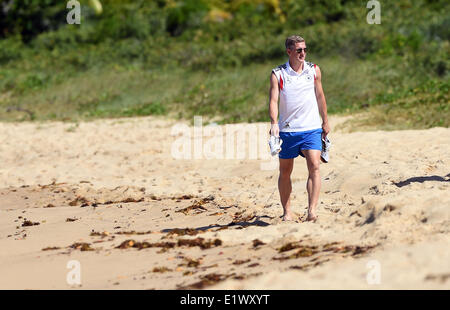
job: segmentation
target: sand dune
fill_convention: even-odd
[[[292,222],[282,222],[277,188],[277,165],[270,160],[264,134],[245,142],[245,156],[226,159],[195,158],[195,139],[191,140],[191,159],[174,159],[173,146],[183,133],[174,133],[173,127],[181,123],[152,117],[86,122],[77,124],[55,123],[0,123],[0,215],[0,289],[175,289],[179,288],[208,289],[348,289],[450,289],[450,249],[449,245],[450,209],[450,128],[385,132],[331,132],[332,144],[331,163],[321,165],[322,186],[317,223],[305,223],[307,170],[302,158],[296,160],[293,175],[293,192],[291,200],[298,219]],[[238,128],[245,125],[215,126],[211,135],[204,137],[201,145],[226,142],[226,128]],[[68,285],[68,261],[77,260],[81,267],[81,285]],[[256,142],[258,150],[257,159],[249,155]],[[345,119],[335,117],[330,119],[333,127]],[[259,124],[261,132],[268,130],[267,124]],[[375,269],[381,272],[373,278]]]

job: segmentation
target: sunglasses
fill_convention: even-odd
[[[297,54],[298,53],[302,53],[303,50],[306,54],[307,50],[307,48],[305,47],[306,48],[302,48],[296,49]]]

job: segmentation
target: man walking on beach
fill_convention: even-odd
[[[305,157],[309,174],[307,182],[308,202],[308,210],[307,221],[315,221],[317,217],[316,210],[318,202],[321,184],[319,169],[321,159],[322,139],[326,137],[330,130],[328,122],[326,102],[321,81],[321,72],[318,66],[305,60],[307,50],[305,40],[299,36],[290,36],[285,40],[286,51],[289,57],[289,61],[272,70],[270,81],[269,106],[269,112],[271,120],[271,135],[282,138],[282,151],[279,154],[279,168],[280,172],[278,183],[281,202],[284,212],[283,217],[284,221],[293,219],[290,202],[292,187],[290,176],[292,172],[295,158],[299,155]],[[280,97],[280,116],[278,122],[278,101]]]

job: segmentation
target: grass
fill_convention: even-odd
[[[193,120],[194,115],[202,115],[206,122],[211,121],[226,123],[268,121],[268,99],[269,77],[272,68],[286,61],[286,57],[269,62],[249,65],[211,72],[195,71],[180,67],[165,68],[149,70],[141,65],[125,66],[117,64],[75,72],[64,78],[57,76],[51,76],[45,72],[37,73],[29,72],[18,77],[19,85],[26,85],[23,92],[16,96],[6,93],[2,95],[2,105],[9,108],[0,109],[0,121],[49,120],[74,121],[152,115],[164,115],[174,118],[181,118]],[[403,65],[391,59],[371,60],[350,60],[340,57],[316,58],[312,55],[309,59],[321,67],[329,114],[341,114],[346,115],[363,111],[370,116],[347,123],[355,128],[378,128],[389,129],[428,128],[434,126],[449,126],[448,107],[448,80],[438,81],[433,80],[420,86],[413,76],[405,78]]]
[[[375,129],[384,130],[415,129],[425,129],[433,127],[450,127],[449,82],[437,82],[432,80],[422,86],[404,91],[379,96],[374,99],[374,104],[367,109],[366,113],[344,123],[339,127],[344,128],[350,128],[350,131],[359,130],[371,130]]]
[[[279,3],[287,18],[284,25],[268,5],[264,15],[260,11],[263,1],[255,0],[252,5],[243,5],[239,9],[228,5],[228,1],[214,1],[235,17],[226,22],[209,22],[199,17],[198,1],[184,1],[185,5],[175,6],[142,1],[109,2],[102,17],[89,17],[79,26],[62,26],[54,30],[41,33],[26,43],[14,35],[0,40],[0,121],[57,120],[76,122],[96,119],[156,115],[193,120],[194,115],[201,115],[206,122],[226,123],[268,121],[268,89],[271,69],[287,60],[283,50],[283,41],[287,35],[297,32],[300,27],[311,51],[306,59],[320,65],[329,114],[353,114],[363,112],[364,117],[347,123],[356,128],[425,128],[449,125],[448,97],[449,75],[449,17],[441,14],[447,5],[444,1],[408,0],[385,3],[381,25],[368,25],[365,21],[367,10],[356,1],[333,1],[325,2],[293,1]],[[124,16],[134,16],[122,23]],[[199,23],[190,25],[189,20]]]

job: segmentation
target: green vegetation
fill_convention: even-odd
[[[102,0],[103,13],[98,16],[85,0],[82,4],[81,25],[66,25],[66,2],[54,0],[0,1],[0,121],[37,120],[57,120],[74,121],[110,117],[157,115],[192,119],[194,115],[201,115],[217,122],[268,121],[268,85],[271,68],[285,62],[284,39],[290,34],[301,34],[309,47],[308,59],[321,67],[329,113],[364,113],[365,117],[353,122],[353,126],[376,127],[386,129],[449,126],[449,54],[450,21],[448,1],[420,0],[381,1],[381,25],[368,25],[366,1],[344,0],[279,0],[241,0],[237,1],[215,0],[154,0]]]

